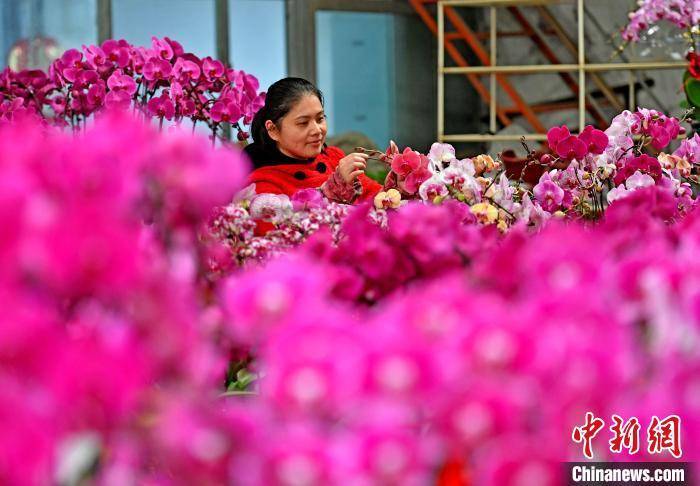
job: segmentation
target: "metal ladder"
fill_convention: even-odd
[[[578,82],[570,73],[560,72],[558,74],[574,96],[574,101],[559,101],[534,104],[528,104],[505,73],[494,74],[498,85],[508,97],[512,106],[496,106],[496,117],[504,127],[512,124],[515,117],[522,116],[529,124],[534,132],[545,133],[546,128],[537,114],[575,108],[579,106],[575,100],[579,92]],[[572,55],[577,56],[577,46],[556,18],[546,6],[538,5],[536,9],[548,27],[546,33],[531,23],[519,8],[515,6],[505,7],[522,29],[514,32],[499,32],[492,28],[497,37],[516,36],[529,38],[547,60],[552,64],[561,64],[561,60],[547,42],[547,33],[556,36],[559,41]],[[489,39],[489,32],[476,32],[467,23],[456,8],[445,4],[444,9],[446,31],[444,37],[445,51],[457,66],[466,67],[469,63],[458,47],[460,43],[470,49],[482,66],[492,66],[489,53],[482,43],[482,39]],[[438,36],[438,27],[436,19],[436,8],[437,0],[409,0],[410,4],[425,24],[434,35]],[[594,73],[590,76],[606,103],[619,111],[624,105],[613,88],[606,83],[601,75]],[[585,101],[586,110],[599,128],[605,128],[609,122],[595,99],[587,93]],[[491,103],[491,93],[478,74],[468,73],[464,75],[485,103]],[[447,30],[447,25],[451,25],[451,29]]]

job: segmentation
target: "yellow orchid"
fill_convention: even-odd
[[[393,188],[392,188],[387,191],[382,191],[377,194],[374,198],[374,204],[375,208],[380,209],[385,209],[390,208],[395,209],[399,207],[401,202],[401,195],[399,191]]]
[[[498,219],[499,213],[497,208],[487,202],[481,202],[470,207],[470,211],[475,215],[480,223],[488,224],[492,224]]]
[[[495,161],[491,156],[483,154],[471,159],[473,164],[477,175],[480,175],[484,173],[490,172],[496,169],[500,168],[500,163]]]
[[[661,152],[657,158],[661,164],[664,169],[671,170],[677,169],[681,176],[685,177],[689,176],[691,172],[692,166],[686,159],[678,156]]]

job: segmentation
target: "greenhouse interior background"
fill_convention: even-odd
[[[291,74],[315,81],[326,97],[329,134],[332,138],[354,132],[370,139],[374,147],[385,148],[392,137],[407,145],[426,149],[436,137],[436,83],[437,39],[407,0],[172,0],[2,0],[0,15],[2,34],[0,45],[3,67],[15,61],[17,67],[44,67],[66,47],[94,44],[102,37],[122,38],[136,45],[149,45],[151,36],[168,36],[181,42],[187,51],[202,57],[226,58],[231,66],[256,75],[263,90],[276,80]],[[629,6],[627,1],[585,0],[587,62],[650,62],[662,60],[683,61],[685,50],[682,34],[665,25],[653,26],[641,41],[618,53],[619,31],[626,23]],[[633,75],[635,102],[640,106],[653,105],[673,114],[681,113],[682,88],[677,81],[682,68],[639,72],[604,72],[599,74],[624,106],[629,105],[629,78]],[[489,131],[489,106],[465,78],[454,76],[446,78],[445,130],[455,133],[480,133]],[[549,63],[540,46],[526,36],[508,35],[523,28],[508,8],[499,8],[498,27],[506,33],[497,40],[497,65]],[[547,103],[571,106],[576,97],[557,73],[512,75],[510,81],[528,105]],[[577,53],[567,49],[535,6],[519,6],[519,13],[538,31],[561,63],[575,62]],[[544,2],[575,43],[577,26],[575,1]],[[458,10],[476,31],[489,34],[489,8],[463,7]],[[577,120],[576,107],[541,114],[544,125],[567,123]],[[519,151],[517,144],[479,144],[460,145],[461,152],[497,151],[509,147]],[[507,127],[500,124],[494,133],[518,134],[533,131],[522,117]],[[602,115],[609,120],[617,109],[600,96],[599,87],[589,78],[589,89],[602,103]],[[470,64],[479,64],[474,52],[459,46]],[[510,104],[506,92],[498,89],[498,104]]]

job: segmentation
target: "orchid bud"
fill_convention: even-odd
[[[541,164],[546,165],[553,163],[554,159],[551,154],[543,154],[540,158],[539,160]]]

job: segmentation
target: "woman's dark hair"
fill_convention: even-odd
[[[251,130],[253,142],[262,146],[274,146],[275,142],[270,137],[265,126],[266,120],[270,120],[276,124],[292,109],[294,105],[306,95],[310,94],[316,96],[323,106],[324,101],[323,96],[320,90],[310,82],[302,78],[291,77],[287,77],[272,84],[267,91],[264,105],[256,114],[253,119],[251,126]]]

